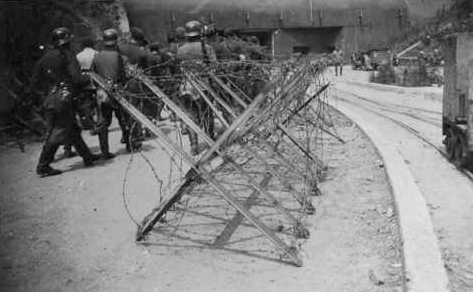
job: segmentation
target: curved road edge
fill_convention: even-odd
[[[335,102],[331,100],[329,105],[340,112],[359,126],[372,142],[383,160],[391,187],[396,211],[399,219],[400,233],[403,245],[404,291],[409,292],[448,292],[448,277],[445,269],[440,250],[425,200],[401,155],[381,133],[376,127],[341,102]]]

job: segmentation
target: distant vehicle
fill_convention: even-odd
[[[355,70],[364,70],[364,59],[362,53],[358,52],[352,54],[351,59],[352,69]]]
[[[377,70],[379,66],[384,65],[388,65],[392,62],[393,58],[392,52],[390,50],[386,49],[382,49],[378,50],[372,50],[370,54],[371,60],[371,65],[375,71],[376,70]]]
[[[444,45],[444,79],[443,108],[442,113],[443,117],[442,128],[443,135],[445,135],[444,143],[446,151],[449,157],[456,165],[473,167],[473,53],[473,33],[459,33],[461,34],[450,35],[445,38]]]
[[[390,64],[392,58],[392,54],[389,50],[385,49],[376,49],[378,50],[360,51],[352,54],[351,59],[352,68],[355,70],[377,70],[380,65],[385,65]]]

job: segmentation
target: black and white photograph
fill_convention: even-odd
[[[473,0],[0,0],[0,292],[473,292]]]

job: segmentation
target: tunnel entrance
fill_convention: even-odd
[[[274,52],[276,56],[286,56],[295,53],[310,53],[315,54],[330,53],[337,44],[341,44],[342,36],[342,27],[330,27],[328,28],[308,28],[284,29],[276,30],[273,34],[273,38]]]
[[[265,46],[270,46],[271,44],[272,31],[270,30],[243,30],[238,32],[239,37],[243,38],[243,39],[247,37],[255,36],[258,38],[260,45]]]

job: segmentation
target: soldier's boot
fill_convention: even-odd
[[[52,168],[49,164],[53,161],[54,157],[55,154],[59,146],[59,145],[55,143],[51,143],[48,139],[43,147],[36,170],[36,172],[40,177],[44,177],[58,175],[62,173],[62,171]]]
[[[191,154],[193,155],[197,155],[199,154],[198,139],[197,135],[194,131],[190,131],[189,134],[189,138],[191,150]]]
[[[115,155],[109,152],[108,132],[109,131],[102,131],[98,133],[99,142],[101,151],[101,155],[102,159],[107,160],[111,159],[115,157]]]
[[[55,169],[48,165],[44,165],[46,166],[38,166],[36,170],[36,173],[41,177],[53,176],[61,174],[62,172],[61,170]]]

